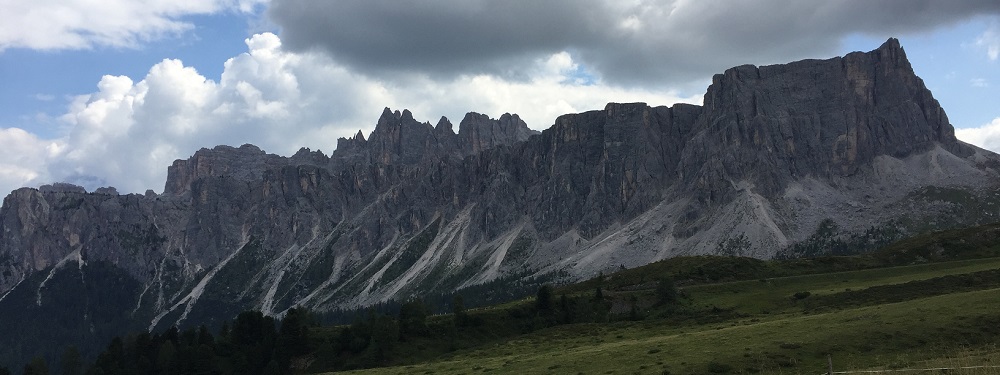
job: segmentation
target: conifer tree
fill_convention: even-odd
[[[452,311],[454,315],[454,321],[457,326],[465,326],[467,322],[467,317],[464,304],[464,301],[461,295],[455,294],[452,299]]]
[[[546,284],[541,286],[538,291],[536,297],[536,310],[540,312],[547,312],[551,310],[553,306],[553,289],[551,286]]]
[[[79,352],[76,347],[71,345],[64,352],[61,358],[60,363],[61,371],[62,375],[78,375],[82,374],[83,363]]]
[[[657,303],[660,305],[669,305],[675,303],[678,298],[678,291],[673,281],[669,276],[658,279],[656,289]]]
[[[398,321],[399,323],[400,338],[403,339],[410,337],[425,336],[428,332],[428,328],[426,324],[426,320],[428,313],[427,308],[420,299],[414,299],[403,304],[400,308]]]
[[[40,357],[35,357],[32,361],[25,365],[24,371],[24,375],[49,375],[49,370],[44,358]]]

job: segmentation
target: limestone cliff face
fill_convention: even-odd
[[[941,107],[914,72],[897,40],[891,39],[876,50],[866,53],[858,52],[834,59],[801,61],[789,64],[758,67],[746,65],[734,68],[714,77],[704,100],[705,113],[696,126],[699,130],[692,140],[693,146],[682,162],[688,183],[712,196],[726,193],[729,181],[747,181],[770,197],[780,194],[790,181],[806,177],[826,178],[851,176],[872,163],[876,156],[885,155],[900,158],[927,151],[939,144],[959,157],[968,157],[975,151],[956,140],[954,131]]]
[[[164,194],[171,195],[181,195],[189,192],[193,182],[200,179],[214,177],[225,177],[248,182],[259,181],[265,171],[279,167],[287,163],[282,157],[266,153],[255,146],[247,144],[237,148],[226,146],[217,146],[211,150],[203,148],[197,152],[189,159],[175,161],[168,169],[168,177],[164,190]]]
[[[25,289],[39,308],[45,307],[46,280],[70,269],[85,274],[98,264],[112,264],[136,284],[128,319],[151,329],[227,318],[242,309],[255,308],[274,315],[298,304],[318,309],[358,306],[432,292],[445,293],[485,282],[512,283],[528,277],[580,279],[620,265],[635,266],[676,255],[713,253],[763,257],[807,253],[817,226],[834,224],[846,239],[873,233],[902,234],[942,227],[996,220],[988,206],[946,200],[937,188],[994,200],[999,157],[956,140],[947,116],[911,68],[899,43],[891,39],[874,51],[829,59],[760,67],[740,66],[715,76],[702,106],[650,107],[643,103],[611,103],[601,110],[561,116],[543,133],[532,132],[517,115],[505,114],[496,120],[470,112],[457,127],[444,117],[434,125],[414,119],[409,111],[384,110],[372,134],[340,139],[332,156],[304,149],[289,158],[268,154],[252,145],[204,149],[170,166],[163,194],[119,195],[110,188],[94,194],[66,185],[17,190],[5,198],[0,217],[0,305],[15,303]],[[861,238],[869,244],[897,237]]]
[[[492,119],[485,115],[472,112],[467,114],[460,124],[459,134],[461,135],[457,141],[457,145],[463,154],[475,154],[494,147],[525,141],[536,132],[531,131],[518,115],[506,113],[496,120]],[[440,122],[438,128],[444,128]],[[447,127],[450,128],[450,122]]]

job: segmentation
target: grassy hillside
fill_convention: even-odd
[[[881,366],[900,368],[961,350],[990,346],[1000,332],[1000,313],[995,309],[1000,289],[950,294],[908,301],[824,313],[768,318],[746,318],[704,325],[675,327],[652,321],[564,326],[547,329],[485,348],[463,351],[436,361],[408,366],[357,371],[351,373],[408,374],[420,373],[435,374],[515,373],[522,374],[579,373],[592,374],[669,373],[687,374],[710,373],[821,373],[826,366],[826,354],[831,352],[837,369],[864,369]]]
[[[999,365],[997,343],[1000,336],[1000,225],[934,233],[903,241],[877,252],[861,256],[820,258],[766,262],[747,258],[695,257],[673,259],[554,289],[553,299],[591,300],[599,287],[608,312],[585,323],[560,324],[535,311],[533,299],[467,312],[482,325],[456,327],[452,315],[430,317],[427,325],[439,333],[397,344],[397,355],[382,362],[386,366],[352,373],[445,374],[510,373],[526,374],[737,373],[823,373],[831,354],[836,370],[893,369],[963,364],[968,366]],[[679,287],[680,297],[676,303],[658,304],[657,280],[670,276]],[[318,366],[329,354],[320,348],[312,358]],[[977,368],[965,373],[998,373],[1000,368]]]

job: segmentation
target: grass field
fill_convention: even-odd
[[[907,369],[935,369],[930,372],[965,375],[983,375],[1000,373],[1000,349],[994,344],[978,349],[965,349],[939,352],[936,357],[912,363]],[[886,367],[869,369],[871,370],[894,370],[898,372],[904,372],[899,370]],[[950,369],[944,371],[938,369]],[[935,352],[929,355],[934,356]]]
[[[990,258],[894,267],[786,277],[693,286],[685,288],[691,299],[704,306],[715,306],[721,308],[730,308],[746,314],[755,314],[765,312],[773,313],[790,310],[800,310],[818,297],[863,290],[868,288],[926,280],[952,275],[961,275],[1000,269],[1000,258]],[[811,296],[797,302],[793,297],[794,293],[809,292]]]
[[[353,373],[440,374],[467,374],[496,372],[530,374],[572,373],[599,374],[662,373],[694,374],[701,373],[760,373],[777,374],[822,373],[826,367],[826,353],[832,354],[837,370],[883,368],[896,369],[913,366],[946,365],[953,362],[946,356],[963,348],[986,348],[995,341],[1000,325],[1000,312],[996,309],[1000,296],[1000,288],[981,291],[960,293],[820,314],[715,324],[694,328],[675,328],[648,322],[578,325],[550,328],[501,345],[459,353],[440,361],[410,366],[359,371]],[[965,363],[978,363],[974,357],[965,356]],[[925,359],[941,357],[943,352],[945,358],[929,363]],[[997,356],[994,351],[983,357]]]
[[[825,373],[828,353],[832,357],[836,371],[968,366],[1000,365],[997,344],[1000,332],[1000,258],[987,258],[761,279],[688,286],[682,289],[684,309],[689,317],[670,317],[670,311],[647,313],[665,318],[603,323],[572,324],[553,327],[438,356],[422,363],[349,372],[359,374],[618,374],[649,373],[693,374],[714,373],[816,374]],[[613,299],[648,300],[652,295],[651,285],[609,291]],[[1000,373],[999,368],[978,368],[955,373]],[[700,311],[715,318],[698,319]]]

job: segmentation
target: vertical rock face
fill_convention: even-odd
[[[289,158],[271,155],[251,145],[203,149],[169,167],[163,194],[120,195],[108,188],[92,194],[65,183],[8,194],[0,213],[0,312],[26,305],[41,313],[57,307],[54,285],[75,280],[115,280],[127,308],[113,318],[89,311],[66,329],[85,326],[103,318],[152,329],[225,319],[245,308],[277,314],[297,304],[320,310],[364,305],[427,293],[443,293],[491,281],[505,291],[527,275],[577,280],[620,265],[635,266],[675,255],[709,253],[767,257],[808,252],[820,224],[867,245],[922,230],[994,220],[987,204],[997,183],[998,156],[957,141],[944,111],[912,70],[898,41],[891,39],[876,50],[829,59],[759,67],[742,65],[715,76],[701,106],[650,107],[643,103],[611,103],[601,110],[561,116],[540,135],[511,113],[496,119],[469,112],[457,127],[443,117],[434,125],[414,119],[409,111],[384,110],[372,134],[339,139],[331,156],[304,148]],[[99,298],[104,291],[84,290],[86,298]],[[891,233],[874,239],[870,233]]]
[[[425,155],[433,154],[437,145],[432,126],[428,123],[421,123],[416,121],[409,110],[391,112],[387,107],[379,119],[377,125],[368,142],[368,146],[376,162],[387,165],[396,164],[414,164],[422,160]]]
[[[559,117],[551,128],[527,142],[516,154],[524,158],[516,164],[530,165],[532,170],[517,174],[535,174],[536,181],[526,195],[527,207],[538,207],[531,211],[534,226],[551,238],[571,230],[578,230],[588,237],[604,230],[614,223],[625,222],[660,202],[669,188],[678,179],[677,163],[695,120],[701,112],[700,106],[678,105],[673,108],[661,107],[651,108],[643,103],[620,104],[611,103],[602,111],[595,111]]]
[[[197,180],[212,177],[227,177],[246,182],[259,181],[265,171],[276,168],[286,163],[285,159],[276,155],[268,154],[253,145],[246,144],[237,148],[226,146],[217,146],[212,149],[202,149],[197,152],[189,159],[175,161],[168,169],[168,175],[163,194],[174,195],[180,195],[190,192],[191,185]]]
[[[460,137],[458,144],[464,154],[474,154],[501,145],[511,144],[527,140],[529,136],[535,133],[527,127],[526,123],[520,119],[518,115],[505,113],[497,120],[491,119],[486,115],[470,112],[465,117],[460,124]]]
[[[876,50],[866,53],[855,52],[845,56],[822,61],[812,60],[762,67],[740,66],[715,76],[705,96],[705,114],[697,125],[699,131],[692,140],[697,145],[683,163],[690,184],[716,194],[728,189],[727,180],[748,180],[768,196],[778,195],[790,180],[809,176],[820,178],[854,175],[880,155],[902,157],[929,150],[938,144],[960,157],[967,157],[973,153],[972,148],[958,142],[943,110],[913,71],[897,40],[891,39]],[[723,185],[709,185],[713,181]]]

